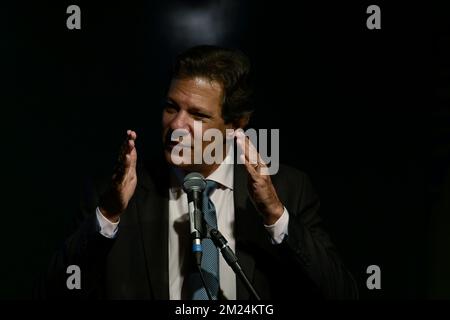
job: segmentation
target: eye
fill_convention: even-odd
[[[174,104],[167,103],[164,107],[165,112],[170,113],[176,113],[178,111],[176,107],[177,106],[172,105]]]
[[[205,118],[208,116],[202,113],[196,112],[197,113],[193,113],[193,116],[197,118]]]
[[[191,112],[192,117],[196,120],[203,121],[212,117],[208,115],[199,111],[193,111],[195,112]]]

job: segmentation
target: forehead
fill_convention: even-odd
[[[220,105],[222,98],[222,86],[216,81],[212,81],[208,79],[200,77],[196,77],[192,78],[187,78],[177,79],[179,78],[172,79],[168,93],[168,97],[174,100],[178,104],[186,106],[202,106],[207,107],[211,105]]]

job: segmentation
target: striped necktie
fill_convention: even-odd
[[[210,238],[205,238],[202,240],[203,254],[201,265],[202,272],[207,286],[211,293],[213,299],[217,301],[219,289],[219,254],[218,250]],[[215,207],[209,196],[217,187],[217,182],[210,180],[206,180],[207,184],[205,189],[203,192],[202,206],[205,222],[213,228],[217,228],[217,220]],[[192,300],[207,300],[208,298],[206,291],[203,286],[199,273],[197,272],[191,274],[189,281],[192,292]]]

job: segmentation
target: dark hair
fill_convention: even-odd
[[[203,77],[210,80],[219,82],[222,86],[223,92],[222,115],[225,123],[229,123],[253,112],[252,95],[252,89],[250,83],[250,62],[247,56],[237,50],[208,45],[194,46],[177,56],[173,71],[172,78],[180,78]]]

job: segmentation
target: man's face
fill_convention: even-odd
[[[173,147],[179,142],[171,141],[171,135],[174,130],[183,130],[190,137],[192,143],[194,141],[194,121],[201,122],[202,126],[201,130],[195,132],[196,136],[203,136],[203,132],[208,129],[213,128],[220,130],[224,138],[225,136],[225,129],[232,128],[232,124],[225,124],[222,115],[222,100],[223,94],[222,87],[218,82],[199,77],[179,79],[173,79],[170,86],[167,96],[167,101],[163,111],[162,122],[163,133],[162,135],[165,148],[165,157],[169,164],[174,164],[173,160],[171,156]],[[191,160],[178,166],[188,171],[197,171],[203,173],[210,171],[211,165],[201,164],[194,164],[194,149],[192,145],[191,152]],[[201,147],[202,153],[205,148],[210,142],[202,142]]]

